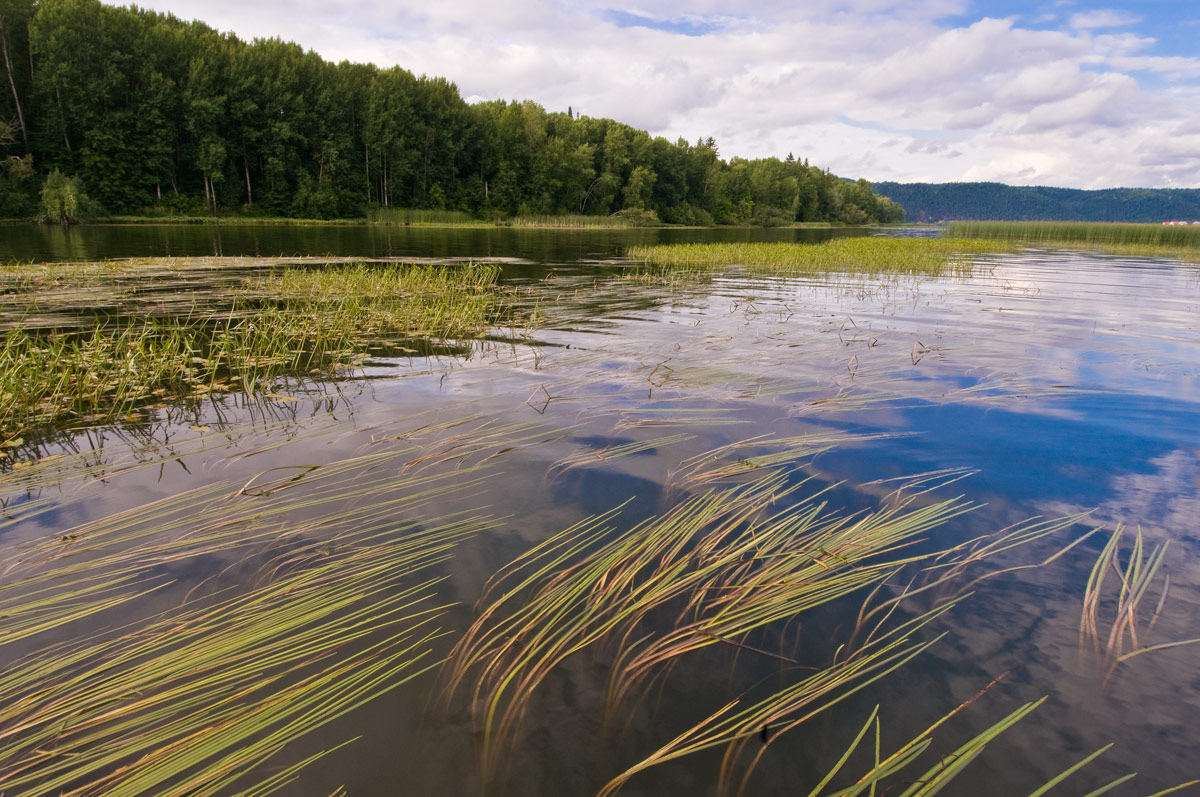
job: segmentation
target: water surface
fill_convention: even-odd
[[[445,227],[346,225],[313,226],[269,224],[198,225],[150,224],[62,226],[0,223],[0,262],[93,260],[138,257],[331,255],[373,258],[456,258],[461,257],[484,258],[516,257],[541,262],[570,262],[619,256],[628,245],[698,241],[822,241],[834,235],[862,235],[862,229],[773,229],[751,228],[712,229],[666,228],[612,229],[550,229],[490,227]]]
[[[258,229],[222,229],[221,252],[191,249],[212,243],[215,229],[135,229],[134,237],[103,251],[107,227],[65,232],[55,243],[5,243],[13,257],[79,257],[190,254],[311,252],[304,236],[319,235],[326,252],[367,256],[502,256],[534,261],[506,275],[529,289],[548,320],[534,330],[499,330],[465,356],[376,358],[352,380],[281,385],[279,400],[226,396],[163,408],[136,423],[64,434],[15,449],[0,484],[17,521],[0,528],[0,543],[9,554],[98,518],[206,485],[235,490],[274,468],[331,464],[368,453],[382,456],[361,477],[399,484],[416,470],[453,475],[482,463],[495,470],[484,481],[420,508],[418,519],[467,507],[495,518],[492,528],[462,542],[441,570],[440,596],[456,603],[443,622],[453,638],[471,621],[484,584],[502,565],[579,519],[622,505],[622,529],[680,499],[680,475],[691,458],[735,441],[804,435],[869,435],[799,462],[792,476],[838,511],[870,510],[906,478],[942,470],[928,499],[962,496],[979,508],[939,528],[924,545],[947,546],[1030,519],[1092,512],[1087,519],[1003,559],[993,569],[1039,562],[1094,527],[1136,526],[1151,543],[1169,542],[1170,592],[1146,645],[1200,637],[1200,270],[1176,262],[1040,250],[985,257],[971,278],[769,278],[731,270],[695,284],[667,287],[622,280],[624,267],[593,262],[618,257],[626,244],[669,239],[674,231],[567,232],[283,228],[265,245]],[[1113,794],[1147,794],[1200,775],[1198,648],[1165,649],[1130,660],[1106,686],[1079,632],[1084,586],[1105,537],[1098,535],[1042,568],[1015,571],[984,581],[936,627],[947,636],[906,668],[768,747],[754,774],[749,794],[805,794],[838,757],[876,704],[881,705],[885,746],[899,744],[1004,675],[940,735],[934,752],[943,755],[1027,700],[1049,701],[985,752],[950,792],[1000,796],[1025,793],[1105,743],[1116,746],[1060,793],[1082,793],[1126,771],[1141,774]],[[741,651],[719,648],[677,667],[615,727],[602,723],[602,697],[613,651],[587,650],[556,670],[540,691],[488,794],[537,795],[588,794],[728,699],[797,676],[797,670]],[[309,768],[291,793],[329,793],[343,783],[351,794],[476,794],[485,791],[476,764],[479,727],[464,699],[446,708],[430,699],[438,682],[434,675],[384,697],[288,750],[288,762],[355,735],[364,737]],[[112,624],[174,603],[197,587],[259,577],[254,552],[236,548],[170,566],[175,586],[105,619]],[[655,768],[631,781],[621,794],[714,794],[720,750]],[[817,665],[853,614],[849,605],[755,640]],[[605,456],[614,445],[661,441],[632,456]],[[297,505],[284,520],[298,527],[316,510]],[[512,441],[499,450],[484,442],[498,428]],[[39,500],[47,509],[23,520],[20,509]],[[357,495],[348,507],[379,499]]]

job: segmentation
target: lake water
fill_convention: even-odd
[[[18,224],[0,224],[0,262],[93,260],[138,257],[331,255],[376,258],[428,257],[521,258],[540,262],[567,263],[590,259],[602,259],[621,254],[626,246],[699,240],[734,241],[821,241],[835,235],[862,235],[857,229],[758,229],[746,228],[715,230],[656,228],[632,229],[543,229],[491,227],[461,227],[457,228],[349,225],[308,226],[296,225],[188,225],[152,224],[73,226]]]
[[[706,239],[710,231],[594,231],[133,227],[67,230],[9,227],[0,241],[0,259],[324,253],[367,257],[513,257],[504,274],[546,318],[532,330],[498,330],[462,356],[375,358],[352,379],[281,384],[276,397],[225,396],[164,407],[123,424],[79,430],[13,448],[0,480],[10,518],[0,528],[0,574],[138,554],[143,516],[120,515],[157,500],[183,555],[153,554],[145,571],[172,579],[162,590],[90,617],[88,631],[135,622],[194,598],[266,583],[307,540],[357,546],[355,522],[393,522],[401,535],[461,512],[488,520],[427,571],[447,636],[428,642],[432,657],[445,655],[480,611],[486,581],[531,547],[586,517],[621,508],[609,522],[614,536],[702,491],[697,459],[726,445],[725,464],[749,466],[805,435],[819,452],[789,460],[781,471],[795,501],[820,492],[827,511],[845,514],[884,507],[903,484],[917,505],[958,498],[976,507],[922,535],[913,551],[940,550],[1037,518],[1087,517],[971,569],[958,586],[991,573],[921,634],[946,636],[905,666],[789,733],[752,735],[747,756],[760,755],[746,794],[808,794],[879,705],[885,754],[1003,677],[937,732],[932,750],[906,781],[1027,701],[1048,700],[986,749],[945,794],[1023,795],[1110,741],[1112,749],[1054,793],[1082,794],[1127,772],[1140,773],[1111,794],[1144,796],[1200,775],[1200,645],[1159,649],[1125,660],[1105,681],[1103,662],[1079,634],[1088,577],[1112,528],[1129,527],[1121,563],[1138,528],[1149,546],[1169,542],[1158,578],[1138,613],[1139,646],[1200,638],[1200,267],[1173,261],[1049,249],[983,257],[970,278],[765,278],[733,268],[710,278],[669,285],[629,281],[622,253],[630,243]],[[266,765],[268,773],[354,737],[362,737],[307,767],[286,794],[414,794],[587,795],[724,705],[783,688],[835,656],[865,596],[857,594],[794,622],[772,624],[737,644],[712,645],[658,673],[647,692],[605,719],[604,691],[620,647],[612,639],[568,657],[541,682],[486,785],[477,765],[483,730],[467,693],[442,702],[443,673],[432,669],[289,746]],[[654,767],[630,779],[621,795],[715,794],[724,746]],[[0,647],[7,663],[79,634],[69,625]],[[720,231],[721,239],[796,240],[797,231]],[[1106,638],[1119,588],[1110,574],[1098,614]],[[408,503],[389,503],[432,488],[426,477],[456,490]],[[1064,547],[1096,527],[1105,529],[1058,557]],[[1152,622],[1165,574],[1171,587]],[[861,755],[846,770],[870,767]]]

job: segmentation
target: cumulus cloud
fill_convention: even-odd
[[[988,179],[1094,188],[1112,185],[1200,186],[1194,148],[1158,146],[1180,131],[1200,130],[1200,59],[1157,54],[1154,40],[1129,29],[1138,19],[1116,10],[1079,10],[1059,29],[1024,28],[1017,18],[982,18],[951,27],[944,21],[970,12],[965,0],[846,0],[833,4],[799,4],[785,0],[765,0],[752,8],[711,1],[645,0],[637,5],[571,3],[543,0],[509,4],[471,0],[384,4],[355,0],[298,0],[250,4],[233,0],[149,0],[144,6],[206,21],[247,38],[272,35],[294,40],[334,60],[368,61],[448,77],[468,99],[532,99],[549,108],[612,117],[669,138],[715,136],[723,154],[750,157],[793,153],[846,176],[906,180]]]

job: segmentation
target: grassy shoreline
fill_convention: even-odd
[[[804,222],[772,227],[749,224],[715,225],[684,225],[661,222],[632,221],[618,217],[569,215],[516,217],[496,220],[475,218],[466,213],[460,218],[440,217],[419,212],[408,217],[391,220],[371,218],[313,219],[281,217],[207,216],[109,216],[74,223],[70,226],[256,226],[399,227],[490,229],[523,228],[530,229],[845,229],[870,229],[894,227],[904,225],[849,225],[833,222]],[[16,225],[37,223],[29,218],[0,219],[0,225]]]

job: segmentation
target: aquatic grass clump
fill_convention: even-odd
[[[245,277],[230,309],[219,313],[197,307],[190,317],[157,319],[148,317],[76,331],[29,332],[18,328],[0,332],[0,433],[10,436],[36,425],[50,425],[73,419],[117,416],[148,400],[231,389],[253,390],[283,374],[330,370],[354,364],[372,342],[391,339],[449,340],[480,337],[499,308],[498,267],[487,265],[448,267],[357,264],[322,268],[291,268],[274,275]],[[94,269],[88,268],[84,279],[94,279]]]
[[[853,273],[880,275],[967,276],[974,272],[975,255],[1005,251],[1010,247],[990,241],[868,237],[846,237],[819,244],[767,243],[717,243],[634,246],[627,250],[627,256],[652,268],[704,270],[737,266],[777,274],[808,274]]]
[[[653,213],[639,215],[622,215],[540,214],[515,216],[510,223],[513,227],[555,228],[624,228],[642,226],[658,226],[659,222]]]
[[[240,387],[249,389],[286,371],[306,371],[315,364],[348,363],[355,341],[344,324],[330,323],[329,317],[270,309],[257,313],[253,320],[230,320],[216,325],[200,321],[148,320],[137,326],[109,330],[98,328],[85,333],[36,334],[14,329],[0,335],[0,430],[8,436],[36,426],[54,424],[73,419],[98,420],[123,414],[147,401],[192,394],[201,394]]]
[[[1045,246],[1090,248],[1114,254],[1151,257],[1169,255],[1192,261],[1200,260],[1200,225],[1175,225],[1120,223],[1056,222],[953,222],[947,226],[946,235],[955,238],[987,239]]]
[[[367,223],[381,225],[447,226],[472,225],[481,225],[487,223],[465,211],[397,208],[374,208],[368,210]]]
[[[271,276],[247,278],[243,284],[248,296],[268,302],[277,302],[282,311],[309,316],[326,327],[339,329],[346,337],[365,342],[374,337],[394,336],[454,339],[478,336],[487,328],[497,307],[499,266],[470,264],[458,267],[355,264],[331,269],[290,268]]]

